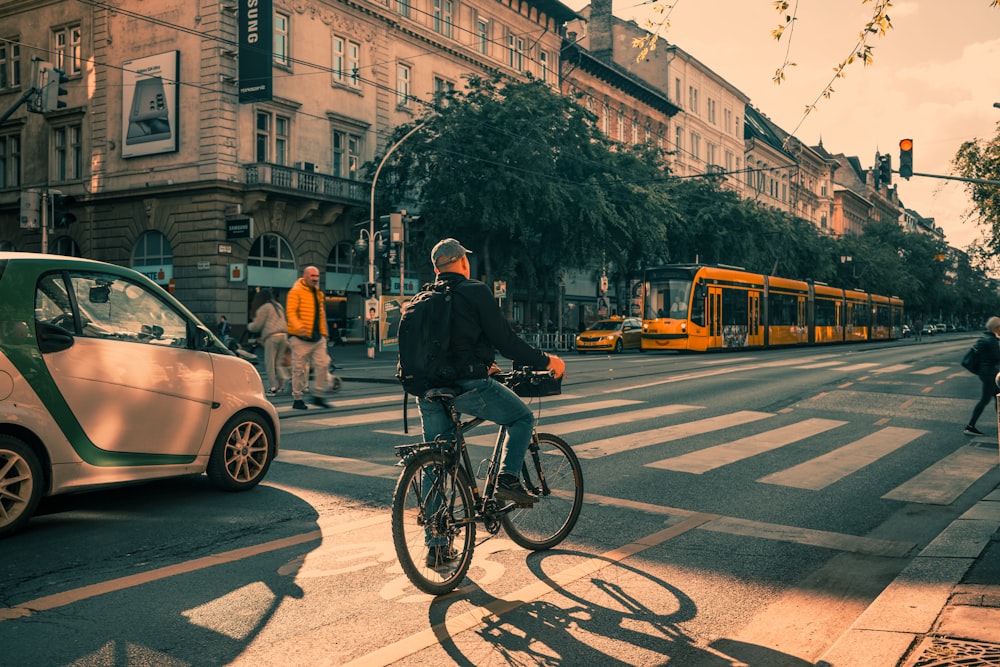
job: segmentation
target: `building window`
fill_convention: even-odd
[[[700,159],[700,136],[696,133],[692,132],[690,136],[690,153],[692,158],[696,160]]]
[[[617,139],[621,142],[624,143],[626,139],[625,132],[625,114],[623,109],[619,109],[617,113],[616,126]]]
[[[433,0],[433,27],[434,31],[448,38],[452,38],[453,7],[452,0]]]
[[[681,97],[681,93],[682,87],[681,80],[679,77],[675,79],[675,91],[674,102],[680,105]]]
[[[411,82],[412,70],[409,65],[398,63],[397,68],[396,84],[397,104],[400,107],[409,107],[411,99]]]
[[[677,126],[675,133],[675,149],[679,154],[683,149],[683,128]]]
[[[277,64],[285,67],[289,66],[290,52],[290,46],[289,42],[290,38],[289,26],[290,16],[275,11],[274,20],[274,36],[273,34],[274,62]]]
[[[706,161],[709,166],[713,166],[718,164],[716,158],[716,146],[710,142],[706,142]]]
[[[54,164],[55,172],[54,177],[56,181],[64,181],[80,179],[83,175],[82,127],[79,123],[54,128],[52,132],[54,157]]]
[[[272,162],[279,165],[287,165],[289,157],[288,151],[291,122],[290,118],[266,111],[258,111],[256,126],[256,162]]]
[[[689,89],[689,112],[697,115],[699,114],[698,97],[698,91],[695,87],[691,86]]]
[[[247,258],[248,267],[274,268],[295,270],[294,258],[290,247],[284,239],[276,234],[267,233],[260,236],[253,244]]]
[[[12,188],[21,186],[20,172],[21,160],[21,138],[20,133],[10,133],[8,134],[0,134],[0,188]]]
[[[735,156],[733,152],[729,150],[725,150],[725,168],[727,172],[733,172],[735,168]]]
[[[605,101],[603,105],[601,117],[601,132],[608,138],[610,134],[610,109],[609,104]]]
[[[481,54],[488,55],[489,51],[490,36],[489,35],[489,24],[488,20],[479,18],[476,22],[476,48]]]
[[[724,109],[724,128],[725,132],[729,133],[733,133],[733,115],[731,109]]]
[[[508,65],[519,72],[523,71],[524,49],[524,42],[521,37],[511,34],[508,38]]]
[[[19,88],[21,83],[20,64],[20,45],[15,43],[0,41],[0,89],[15,88]]]
[[[328,258],[326,268],[327,273],[353,274],[354,270],[354,265],[353,244],[348,241],[343,241],[334,246]]]
[[[397,0],[396,5],[397,11],[400,15],[405,18],[410,18],[411,14],[411,9],[410,0]]]
[[[81,29],[79,24],[58,29],[53,32],[55,59],[55,66],[67,76],[76,76],[81,74]]]
[[[634,118],[632,122],[631,131],[631,143],[635,145],[639,144],[639,132],[640,124],[638,118]]]
[[[336,177],[357,180],[362,146],[361,136],[340,130],[334,130],[332,135],[333,153],[332,175]]]
[[[548,52],[540,50],[538,54],[538,57],[540,69],[540,78],[543,83],[549,83],[550,76],[549,57]]]
[[[707,112],[708,120],[711,124],[716,125],[716,102],[714,99],[708,98],[706,102],[707,106]]]
[[[67,236],[60,236],[55,242],[50,244],[48,252],[58,255],[76,257],[83,257],[79,247],[73,239]]]
[[[447,106],[454,92],[454,82],[435,76],[433,81],[435,101],[443,107]]]
[[[172,263],[172,251],[168,238],[158,231],[149,231],[142,234],[137,240],[132,259],[132,267],[149,266],[162,266]]]
[[[332,42],[333,50],[333,80],[335,84],[345,85],[356,88],[360,86],[358,74],[361,47],[359,43],[352,41],[340,36],[335,35]]]

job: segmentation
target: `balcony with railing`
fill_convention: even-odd
[[[314,198],[320,198],[351,205],[364,205],[369,201],[370,183],[336,177],[315,172],[313,168],[290,167],[268,163],[244,164],[244,183],[249,186],[259,186],[276,191]]]

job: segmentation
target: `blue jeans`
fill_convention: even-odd
[[[502,447],[500,463],[500,474],[519,475],[524,458],[530,443],[535,421],[532,411],[513,391],[491,378],[460,380],[454,383],[465,391],[453,401],[459,413],[480,417],[507,428],[507,435]],[[432,441],[440,437],[449,439],[454,437],[453,423],[439,402],[417,398],[421,416],[424,441]]]
[[[535,421],[533,414],[526,404],[511,390],[495,380],[487,379],[458,380],[455,384],[464,390],[454,401],[458,413],[479,417],[507,427],[507,434],[501,450],[500,474],[519,475],[524,458],[530,443]],[[454,425],[439,401],[429,401],[418,397],[424,440],[429,442],[439,438],[450,439],[454,437]],[[439,508],[442,499],[436,496],[426,498],[425,510],[431,515]],[[446,539],[432,537],[429,528],[425,534],[425,543],[429,546],[447,546]],[[422,481],[423,493],[427,496],[435,479],[427,474]]]

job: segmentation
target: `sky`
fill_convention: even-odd
[[[1000,117],[1000,69],[1000,8],[990,7],[990,0],[895,0],[888,11],[893,29],[868,41],[873,48],[873,62],[867,67],[858,62],[847,68],[845,77],[832,82],[833,95],[817,100],[831,81],[836,66],[853,52],[863,28],[873,15],[873,3],[851,0],[790,0],[787,12],[777,13],[772,0],[659,0],[654,4],[670,8],[667,27],[659,32],[750,97],[750,104],[808,145],[822,143],[827,152],[857,156],[864,168],[872,167],[876,151],[891,154],[893,170],[898,169],[898,142],[905,137],[913,139],[913,172],[954,176],[951,162],[963,141],[995,137]],[[942,228],[949,245],[963,249],[983,234],[974,222],[965,220],[972,203],[962,182],[915,176],[907,181],[892,174],[902,204]],[[633,19],[644,28],[647,20],[660,21],[664,18],[641,0],[614,0],[613,11],[618,18]],[[794,13],[796,19],[779,42],[770,33],[784,22],[784,15]],[[777,86],[771,78],[787,57],[795,66],[786,68],[784,82]],[[589,0],[562,0],[575,11],[589,5]],[[804,117],[805,108],[815,103],[817,107]]]

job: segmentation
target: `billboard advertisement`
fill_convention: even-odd
[[[177,127],[178,119],[178,92],[179,50],[123,62],[122,109],[122,132],[121,153],[124,158],[178,151]]]

